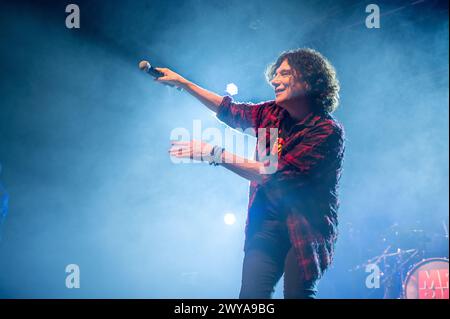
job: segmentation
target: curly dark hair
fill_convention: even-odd
[[[307,93],[317,111],[325,111],[331,113],[337,109],[339,102],[339,94],[340,86],[337,78],[335,69],[327,59],[321,53],[309,48],[302,48],[283,52],[273,64],[269,65],[266,71],[266,78],[269,83],[274,77],[277,69],[285,59],[288,63],[295,71],[296,75],[301,74],[301,80],[307,83],[309,90]]]

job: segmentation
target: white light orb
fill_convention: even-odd
[[[227,84],[226,88],[226,92],[232,96],[237,95],[238,93],[238,88],[234,83],[230,83],[228,84]]]
[[[229,225],[233,225],[236,221],[236,216],[232,213],[226,213],[224,216],[224,220],[225,224]]]

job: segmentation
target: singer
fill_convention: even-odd
[[[207,161],[211,164],[222,166],[250,181],[248,212],[246,225],[241,287],[239,297],[243,299],[262,299],[271,298],[276,284],[284,273],[284,298],[316,298],[317,283],[331,263],[337,236],[338,184],[341,174],[344,151],[344,127],[330,114],[338,108],[340,87],[335,70],[328,60],[313,49],[298,49],[282,53],[266,72],[267,81],[274,87],[275,100],[256,104],[235,102],[228,96],[223,97],[200,87],[167,68],[154,68],[164,75],[154,79],[161,83],[178,87],[191,94],[207,107],[216,113],[217,118],[233,128],[248,129],[277,128],[278,135],[276,151],[278,156],[277,169],[271,174],[264,173],[264,163],[258,156],[262,151],[273,153],[268,143],[265,151],[257,148],[255,160],[241,158],[217,145],[210,145],[201,141],[173,142],[169,152],[171,156]]]

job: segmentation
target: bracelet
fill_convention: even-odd
[[[209,165],[213,165],[216,166],[222,163],[222,155],[225,149],[216,145],[217,146],[214,146],[210,154]]]

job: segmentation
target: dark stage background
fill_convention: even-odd
[[[234,82],[240,90],[235,100],[256,102],[273,98],[273,89],[264,81],[263,70],[285,49],[311,46],[326,55],[336,67],[341,84],[341,106],[335,114],[347,129],[347,150],[341,188],[340,235],[334,264],[319,284],[319,298],[382,298],[384,285],[372,290],[364,285],[368,273],[358,266],[386,249],[423,249],[425,258],[448,256],[449,169],[448,12],[447,1],[375,1],[381,10],[381,28],[372,30],[365,27],[367,1],[200,1],[77,1],[81,11],[81,29],[67,29],[65,25],[67,1],[2,1],[0,9],[0,143],[1,183],[9,195],[9,206],[2,219],[0,234],[0,298],[236,298],[239,292],[248,182],[223,168],[204,165],[174,165],[167,154],[171,131],[178,126],[192,130],[194,118],[202,121],[202,126],[225,129],[206,108],[186,94],[156,84],[136,67],[143,57],[158,66],[167,66],[208,89],[224,94],[226,83]],[[77,263],[81,272],[80,289],[65,288],[65,266]],[[237,219],[232,226],[222,222],[225,213],[234,213]],[[282,280],[274,295],[282,299]]]

